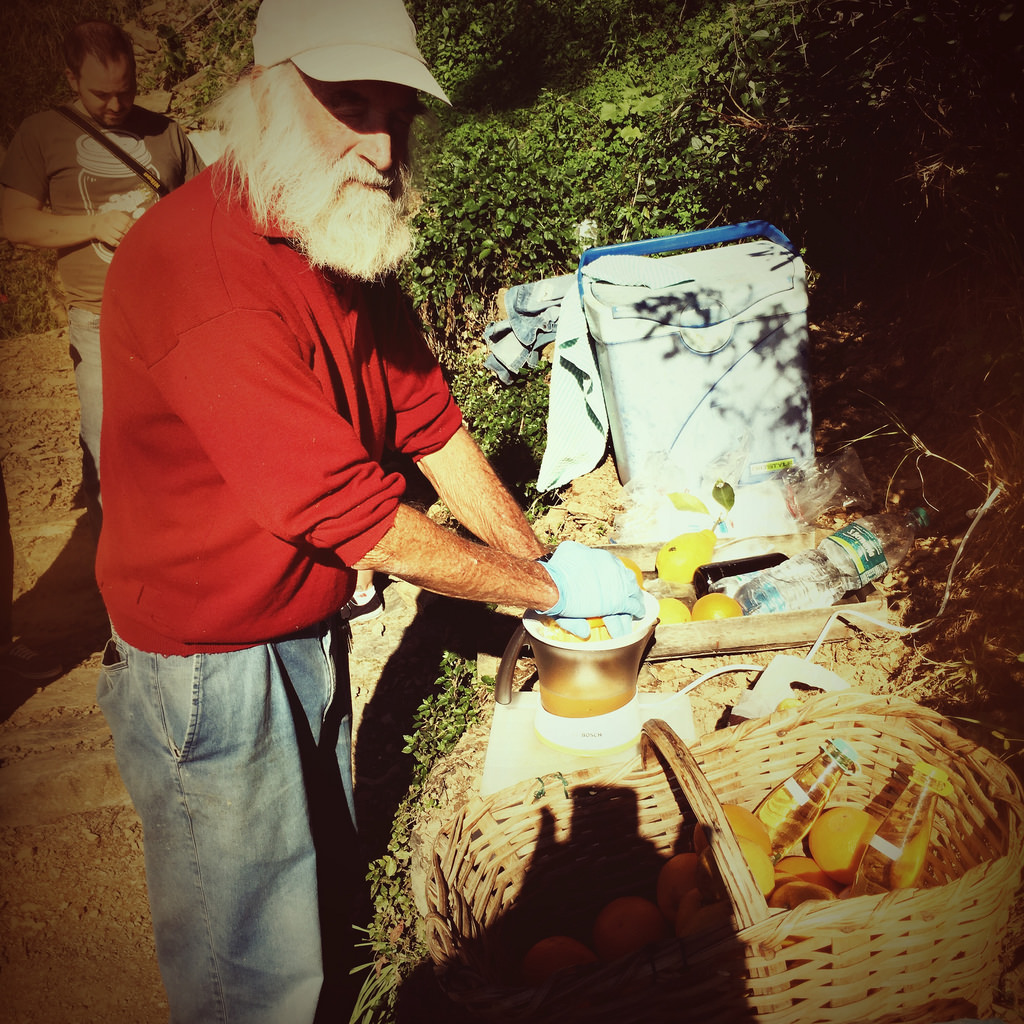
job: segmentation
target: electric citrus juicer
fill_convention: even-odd
[[[645,614],[641,619],[634,619],[632,632],[617,638],[585,641],[562,639],[565,635],[548,616],[528,610],[506,646],[496,675],[495,699],[498,704],[510,704],[512,693],[512,674],[523,647],[531,647],[536,665],[539,700],[534,726],[539,738],[546,744],[568,753],[587,755],[606,754],[629,748],[638,741],[642,722],[637,687],[639,669],[657,624],[658,602],[651,594],[644,592]]]

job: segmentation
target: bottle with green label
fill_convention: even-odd
[[[897,776],[902,790],[865,849],[851,891],[852,896],[881,893],[916,886],[920,880],[931,841],[936,806],[939,798],[952,796],[952,787],[946,770],[917,761],[909,776]]]
[[[776,862],[803,839],[830,799],[838,784],[844,776],[855,774],[859,769],[859,759],[853,747],[843,739],[828,739],[822,746],[818,755],[802,766],[791,776],[770,792],[753,812],[767,829],[771,845],[771,858]]]
[[[848,593],[858,589],[879,578],[906,558],[913,546],[918,530],[930,524],[924,508],[916,508],[908,513],[882,513],[862,518],[848,524],[827,537],[814,549],[801,552],[778,565],[764,570],[744,584],[734,595],[746,615],[768,612],[794,611],[830,607]]]

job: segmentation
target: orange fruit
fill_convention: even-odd
[[[773,863],[769,855],[753,840],[745,836],[737,836],[741,850],[754,876],[755,881],[765,896],[769,895],[775,887],[775,872]]]
[[[563,643],[585,643],[590,641],[611,639],[611,636],[604,622],[603,617],[588,617],[587,621],[590,626],[590,635],[585,639],[578,636],[570,631],[565,629],[552,617],[545,616],[540,619],[548,638]]]
[[[711,592],[698,599],[691,608],[691,620],[696,621],[714,620],[735,617],[739,617],[743,615],[742,607],[735,599],[723,593]]]
[[[724,924],[731,919],[732,912],[730,904],[726,901],[717,901],[697,908],[686,921],[677,921],[676,936],[681,937],[695,934],[704,930]]]
[[[753,812],[739,805],[733,804],[722,804],[725,816],[737,837],[743,836],[752,841],[770,856],[771,846],[769,835],[764,825]],[[699,824],[695,825],[693,840],[694,849],[698,854],[709,844],[704,827]]]
[[[702,896],[699,888],[693,887],[679,899],[674,920],[674,931],[677,936],[688,934],[692,926],[694,918],[702,908]]]
[[[837,892],[841,886],[832,879],[825,872],[812,858],[800,855],[791,855],[781,858],[775,865],[775,870],[777,886],[784,881],[799,880],[825,886]]]
[[[768,900],[768,907],[790,909],[807,900],[833,900],[837,898],[835,891],[830,887],[803,880],[791,880],[777,887],[771,894]]]
[[[737,836],[740,849],[762,894],[768,896],[776,886],[774,866],[769,856],[760,845],[745,836]],[[722,898],[727,892],[709,847],[700,854],[697,881],[698,887],[707,900],[711,901]]]
[[[659,621],[664,624],[673,624],[689,622],[691,618],[690,608],[682,600],[672,597],[658,598],[659,613],[658,613]]]
[[[668,921],[675,922],[679,904],[684,895],[695,888],[699,861],[698,855],[693,852],[684,852],[674,856],[664,863],[658,874],[656,889],[656,902],[662,913]]]
[[[521,964],[521,973],[524,981],[530,985],[539,985],[554,973],[577,965],[596,962],[598,958],[594,952],[582,942],[572,937],[564,935],[552,935],[539,940],[526,952]]]
[[[808,846],[812,857],[819,866],[830,878],[844,886],[852,883],[865,848],[878,827],[879,821],[863,809],[850,806],[838,806],[827,809],[819,816],[808,833]]]
[[[601,960],[609,961],[636,951],[669,935],[669,925],[656,904],[652,901],[640,896],[622,896],[612,900],[604,906],[598,914],[593,926],[593,949]]]
[[[691,585],[696,568],[710,561],[716,542],[716,537],[710,529],[705,529],[682,534],[665,543],[656,555],[655,567],[658,578],[665,581]]]
[[[628,568],[633,572],[637,580],[638,586],[644,588],[644,580],[642,571],[638,564],[633,560],[624,555],[615,553],[616,557]]]

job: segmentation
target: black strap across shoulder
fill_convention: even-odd
[[[170,190],[155,174],[143,166],[97,128],[71,108],[67,106],[62,106],[55,108],[66,118],[88,133],[106,149],[120,160],[150,188],[160,197],[167,195]]]

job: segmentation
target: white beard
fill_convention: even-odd
[[[381,173],[353,153],[340,160],[320,146],[298,113],[303,103],[317,103],[289,63],[268,69],[257,80],[245,80],[225,94],[214,113],[220,124],[232,178],[244,187],[254,218],[262,228],[280,231],[317,267],[330,269],[359,280],[374,281],[398,269],[413,246],[409,222],[413,201],[408,169],[404,167],[389,176]]]
[[[398,269],[412,248],[412,235],[408,224],[405,175],[400,179],[398,199],[390,193],[396,188],[381,175],[372,183],[364,180],[367,167],[360,168],[353,158],[347,158],[313,188],[307,184],[308,192],[325,197],[322,203],[280,201],[276,210],[278,222],[314,266],[333,269],[356,279],[372,281]]]

